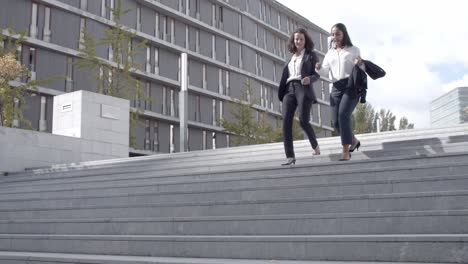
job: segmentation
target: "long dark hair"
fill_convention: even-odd
[[[353,44],[352,43],[346,27],[343,23],[337,23],[330,29],[336,28],[343,32],[342,46],[353,46]]]
[[[297,51],[297,49],[294,43],[294,34],[299,33],[303,34],[305,38],[305,42],[304,49],[309,52],[313,51],[314,47],[314,44],[311,38],[307,32],[304,28],[298,28],[291,34],[288,43],[288,50],[292,53],[296,53]]]

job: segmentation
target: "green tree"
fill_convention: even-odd
[[[24,117],[23,112],[26,108],[26,98],[35,95],[32,91],[37,90],[37,86],[48,82],[52,79],[40,80],[30,80],[31,72],[23,65],[19,62],[16,53],[17,49],[21,46],[24,41],[24,32],[18,33],[8,28],[8,34],[3,34],[3,29],[0,28],[0,42],[5,44],[0,47],[0,126],[11,127],[18,127],[31,128],[31,122]],[[13,80],[22,80],[19,85],[10,85]]]
[[[355,134],[375,132],[377,131],[377,119],[381,120],[380,121],[380,132],[388,131],[392,131],[396,130],[395,123],[396,117],[390,110],[386,109],[375,110],[370,103],[359,104],[353,113],[352,118]],[[415,124],[409,123],[407,118],[403,116],[399,122],[399,129],[413,129]]]
[[[232,139],[234,145],[240,145],[244,143],[248,145],[266,143],[265,140],[271,136],[270,133],[273,129],[266,121],[263,114],[259,123],[257,120],[253,106],[259,101],[251,98],[252,93],[252,89],[249,82],[247,81],[243,90],[241,90],[241,95],[240,99],[232,98],[235,103],[233,106],[228,109],[233,118],[233,122],[223,118],[220,120],[220,124],[229,132],[237,136]]]
[[[353,113],[352,117],[352,121],[354,128],[355,134],[369,133],[373,131],[373,123],[375,115],[374,109],[370,103],[366,103],[364,104],[358,104],[358,105]]]
[[[233,97],[234,105],[228,109],[232,117],[232,121],[224,118],[220,120],[220,124],[225,128],[225,130],[237,136],[232,138],[232,143],[235,145],[247,144],[248,145],[269,143],[282,141],[282,132],[281,127],[274,129],[272,125],[268,121],[266,112],[258,113],[259,117],[257,119],[257,113],[253,106],[258,103],[258,99],[252,98],[253,91],[248,80],[241,91],[241,95],[239,99]],[[302,135],[300,132],[299,123],[294,121],[295,133],[293,135],[294,139],[299,139]]]
[[[392,131],[396,130],[395,125],[395,121],[396,117],[395,116],[390,110],[382,109],[379,111],[379,115],[381,123],[381,127],[380,131]]]
[[[412,129],[414,128],[414,124],[413,123],[409,123],[408,119],[406,117],[402,117],[400,120],[399,126],[399,130]]]
[[[136,51],[145,47],[146,41],[140,41],[133,45],[136,39],[136,34],[129,31],[121,24],[121,17],[132,10],[122,10],[122,5],[121,0],[119,0],[114,8],[110,9],[113,15],[114,25],[106,29],[103,37],[96,42],[94,35],[87,32],[85,28],[82,33],[83,37],[80,43],[80,53],[81,59],[74,63],[80,68],[87,68],[90,72],[90,77],[97,85],[97,92],[108,95],[122,98],[130,100],[135,99],[138,101],[151,101],[142,88],[142,82],[135,77],[135,72],[141,68],[139,64],[135,63],[135,57],[139,55]],[[135,127],[139,124],[139,117],[143,111],[139,108],[131,109],[130,118],[130,146],[136,147],[136,137],[133,131]],[[102,46],[109,47],[112,51],[113,57],[111,62],[100,58],[96,50],[96,46]]]

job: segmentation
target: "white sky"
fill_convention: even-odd
[[[360,48],[362,57],[372,61],[386,70],[387,74],[384,78],[373,81],[369,77],[368,100],[376,109],[384,108],[389,109],[397,115],[396,127],[398,127],[398,118],[405,116],[418,128],[430,127],[429,105],[430,101],[459,86],[468,86],[468,1],[464,0],[429,1],[418,1],[398,0],[386,1],[354,0],[350,1],[338,0],[316,1],[292,0],[276,0],[320,27],[328,31],[335,23],[340,22],[346,25],[353,44]]]

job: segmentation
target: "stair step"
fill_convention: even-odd
[[[316,236],[310,235],[298,236],[158,236],[114,235],[110,236],[98,235],[32,235],[0,234],[0,250],[15,251],[67,253],[148,256],[168,257],[172,256],[196,258],[238,258],[261,259],[296,260],[369,261],[445,262],[468,263],[468,253],[467,249],[468,239],[468,234],[430,234],[420,235],[416,234],[396,235],[340,235]]]
[[[366,234],[447,234],[468,233],[468,210],[441,210],[437,211],[378,212],[358,213],[306,214],[272,215],[207,216],[193,217],[128,218],[48,219],[24,219],[0,220],[0,233],[36,234],[125,235],[287,235],[337,235]]]
[[[348,261],[344,262],[340,261],[304,261],[280,260],[269,259],[265,260],[251,259],[232,259],[210,258],[188,258],[166,257],[148,257],[130,256],[108,255],[78,254],[54,253],[26,252],[18,252],[0,251],[0,261],[8,261],[8,264],[43,264],[47,261],[47,264],[60,264],[64,263],[81,264],[432,264],[427,262],[422,263],[412,262],[360,262]]]
[[[207,187],[203,190],[189,190],[187,183],[179,183],[179,190],[168,191],[158,190],[157,186],[151,191],[133,193],[114,194],[110,192],[101,192],[92,196],[75,196],[67,192],[63,197],[55,198],[48,196],[40,198],[23,196],[22,198],[8,198],[0,200],[0,210],[19,209],[49,208],[51,209],[64,207],[81,206],[87,207],[92,206],[135,205],[151,203],[164,203],[204,201],[255,200],[291,198],[301,198],[366,194],[402,193],[417,192],[458,191],[468,190],[468,173],[464,175],[442,176],[417,178],[373,180],[363,181],[351,179],[340,182],[334,182],[328,179],[321,182],[310,175],[287,177],[281,181],[279,177],[269,181],[274,185],[265,185],[265,180],[261,182],[262,186],[256,186],[254,181],[245,180],[238,183],[243,185],[239,187],[232,186],[232,181],[222,182],[216,186]],[[294,180],[301,180],[295,184]]]
[[[12,179],[10,183],[5,182],[0,185],[0,193],[4,190],[10,190],[13,188],[24,186],[31,189],[37,190],[37,186],[41,185],[60,184],[68,184],[76,188],[76,183],[91,182],[93,187],[96,182],[110,181],[115,182],[119,180],[128,182],[140,179],[163,179],[165,178],[173,180],[202,179],[220,177],[218,176],[231,177],[250,175],[255,175],[259,176],[263,174],[273,175],[274,174],[284,174],[305,172],[320,173],[338,173],[355,172],[366,169],[375,169],[384,170],[390,168],[405,167],[409,168],[424,165],[429,165],[440,164],[441,166],[454,165],[456,166],[468,162],[468,153],[463,153],[437,154],[425,156],[420,156],[381,158],[370,160],[355,160],[348,162],[329,162],[316,164],[298,161],[299,163],[294,166],[279,166],[280,162],[276,163],[268,162],[261,163],[251,168],[243,164],[239,164],[226,166],[218,165],[207,166],[197,165],[196,167],[180,165],[175,170],[173,166],[166,168],[155,168],[149,167],[145,169],[139,168],[136,172],[130,167],[116,171],[111,169],[103,170],[80,171],[74,171],[74,176],[56,173],[51,176],[42,177],[38,176],[35,180],[20,180]],[[61,186],[61,188],[66,188],[66,186]]]
[[[438,210],[451,210],[468,209],[468,191],[446,191],[444,192],[437,192],[394,194],[376,194],[340,196],[281,199],[253,200],[209,201],[174,203],[147,203],[143,202],[138,205],[117,204],[110,206],[56,206],[52,208],[44,207],[31,208],[26,210],[20,209],[8,209],[0,210],[0,220],[16,219],[51,218],[83,218],[96,217],[100,218],[109,217],[153,217],[198,216],[206,215],[217,216],[227,215],[286,214],[309,213],[335,213],[358,212],[403,211]]]

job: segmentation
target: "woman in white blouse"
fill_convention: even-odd
[[[320,151],[313,128],[310,123],[310,112],[312,104],[317,102],[312,85],[319,77],[315,70],[315,66],[318,61],[315,53],[313,52],[314,44],[310,37],[305,29],[299,28],[292,33],[288,42],[288,49],[293,55],[288,63],[284,66],[281,80],[279,85],[278,94],[279,100],[283,102],[283,132],[284,146],[287,162],[281,165],[292,165],[296,162],[293,146],[293,142],[292,127],[295,112],[298,108],[299,124],[306,134],[314,151],[313,155],[319,155]]]
[[[346,28],[344,24],[338,23],[333,26],[331,32],[332,41],[331,46],[324,58],[322,64],[316,63],[316,70],[322,75],[330,77],[333,83],[333,87],[330,96],[330,100],[333,125],[340,134],[342,146],[342,156],[340,161],[348,161],[351,157],[351,152],[360,147],[360,143],[353,134],[351,120],[351,115],[357,104],[359,99],[355,90],[347,88],[348,79],[352,72],[354,66],[357,65],[363,70],[365,70],[364,65],[360,56],[360,49],[353,45]]]

